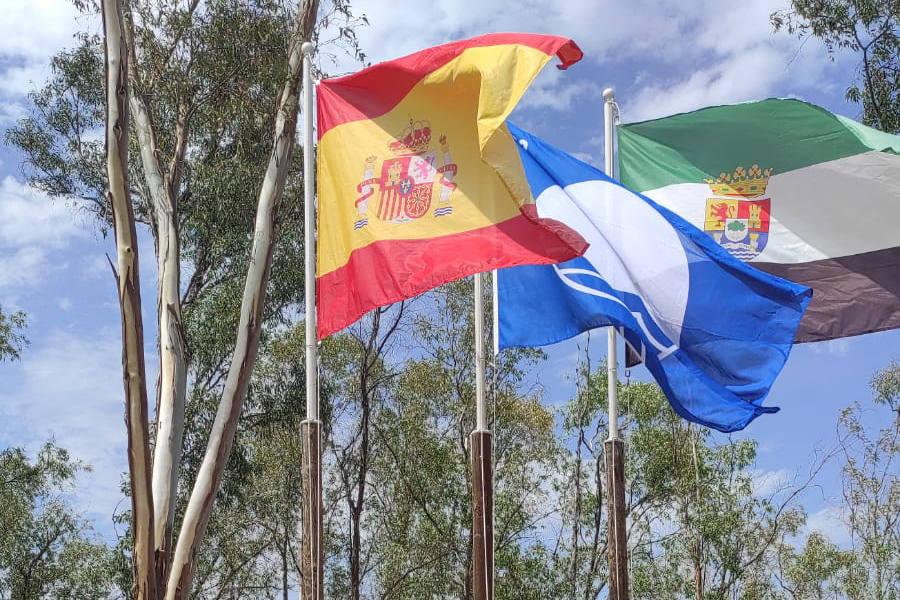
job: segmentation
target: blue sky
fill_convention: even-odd
[[[537,31],[573,37],[585,51],[585,60],[564,73],[549,67],[537,80],[514,115],[515,123],[596,165],[602,165],[602,88],[614,86],[624,122],[651,118],[708,105],[777,96],[803,98],[850,117],[859,118],[860,107],[844,102],[843,91],[854,77],[854,62],[841,56],[832,61],[818,43],[772,34],[767,15],[786,6],[786,0],[719,1],[715,0],[571,0],[566,2],[445,0],[437,5],[405,0],[372,0],[360,4],[372,24],[358,32],[363,49],[374,62],[391,58],[428,46],[489,31]],[[119,476],[125,469],[118,307],[106,254],[115,255],[113,246],[78,209],[25,188],[20,169],[21,155],[0,145],[0,304],[5,310],[19,308],[28,312],[30,346],[19,363],[0,365],[0,447],[22,444],[33,450],[50,435],[95,469],[80,478],[72,500],[109,535],[109,518],[120,501]],[[867,402],[869,377],[893,358],[900,358],[900,332],[896,331],[796,347],[768,402],[783,408],[779,414],[760,417],[742,434],[760,440],[758,472],[762,490],[804,471],[816,451],[833,443],[838,412],[853,401]],[[24,95],[47,76],[47,61],[53,53],[72,44],[72,33],[81,29],[98,30],[97,19],[79,18],[65,0],[6,0],[0,28],[0,129],[5,129],[29,110]],[[846,541],[836,507],[840,492],[836,463],[819,477],[820,489],[803,497],[813,526],[829,531],[837,541]],[[578,340],[549,347],[550,358],[534,376],[543,383],[548,404],[563,403],[574,390],[566,376],[574,366]],[[144,231],[141,249],[149,381],[155,380],[154,299],[155,271],[150,240]],[[321,66],[332,73],[356,68],[340,55],[334,64],[325,56]],[[605,336],[594,335],[593,354],[598,360],[605,354]],[[646,371],[638,367],[632,376],[646,380]]]

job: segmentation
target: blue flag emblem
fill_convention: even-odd
[[[797,328],[812,294],[810,289],[758,271],[730,255],[704,232],[646,197],[628,190],[596,169],[508,123],[509,130],[516,140],[539,216],[556,219],[578,232],[591,245],[582,257],[558,265],[517,267],[498,271],[499,347],[548,345],[600,326],[616,326],[633,349],[637,350],[676,412],[684,418],[725,432],[742,429],[758,415],[779,410],[762,404],[789,354]]]

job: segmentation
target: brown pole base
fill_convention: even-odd
[[[324,600],[324,555],[322,539],[323,522],[322,507],[321,431],[322,427],[321,420],[304,420],[301,424],[302,460],[302,523],[301,600]]]
[[[472,529],[473,551],[473,587],[475,600],[494,600],[494,561],[492,471],[492,435],[490,431],[476,430],[471,433],[470,439],[472,475],[472,509],[473,522]]]
[[[606,472],[607,476],[609,560],[609,600],[629,600],[626,513],[624,493],[624,445],[621,439],[605,441]]]

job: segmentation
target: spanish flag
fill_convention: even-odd
[[[317,301],[318,333],[320,339],[349,325],[374,308],[412,297],[442,284],[482,271],[527,264],[551,264],[582,255],[587,245],[579,235],[559,222],[538,218],[519,154],[504,121],[540,70],[556,54],[564,70],[583,56],[573,41],[561,37],[531,34],[492,34],[435,47],[340,78],[324,80],[317,87],[318,137],[318,226]]]

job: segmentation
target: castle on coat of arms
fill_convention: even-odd
[[[368,226],[370,216],[386,222],[401,223],[417,220],[430,212],[436,218],[451,215],[453,210],[450,201],[452,192],[456,187],[454,180],[457,173],[457,165],[452,162],[446,134],[439,137],[439,149],[432,149],[432,131],[429,121],[411,119],[407,127],[394,139],[387,142],[386,149],[388,157],[369,156],[365,162],[363,181],[356,186],[359,196],[356,201],[357,217],[354,223],[354,231]]]
[[[747,172],[740,165],[731,173],[721,173],[718,178],[705,180],[715,197],[707,199],[704,228],[718,243],[736,257],[744,261],[752,260],[762,252],[768,240],[770,220],[771,198],[763,198],[772,169],[761,170],[758,164],[753,164]]]

